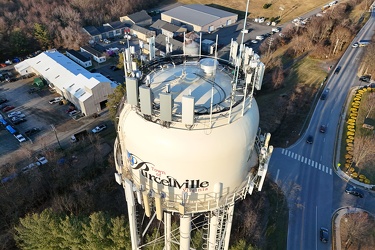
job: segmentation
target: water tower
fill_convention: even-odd
[[[199,227],[203,232],[203,249],[228,249],[235,203],[252,194],[254,188],[261,190],[266,174],[273,147],[268,145],[270,134],[260,134],[259,123],[259,113],[256,101],[253,97],[254,89],[260,89],[263,77],[264,67],[259,58],[251,49],[232,41],[230,52],[230,59],[226,61],[213,57],[182,55],[153,59],[143,65],[142,77],[126,78],[126,100],[119,113],[118,120],[118,134],[115,144],[116,180],[125,190],[133,250],[142,249],[145,243],[144,236],[152,221],[157,219],[163,224],[164,232],[161,237],[165,250],[169,250],[178,245],[181,250],[193,249],[191,242],[192,231],[198,227],[195,222],[195,218],[201,218]],[[173,215],[179,215],[178,230],[172,230],[171,219]]]

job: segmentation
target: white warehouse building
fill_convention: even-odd
[[[167,11],[161,13],[161,20],[171,23],[175,25],[180,26],[185,25],[188,31],[205,32],[212,32],[219,28],[223,27],[228,26],[237,22],[238,15],[230,12],[218,9],[204,5],[196,4],[191,4],[177,7]]]
[[[50,87],[54,88],[56,92],[75,105],[77,109],[81,110],[82,114],[87,116],[99,112],[106,107],[108,95],[113,93],[115,85],[106,77],[99,73],[92,73],[82,67],[64,55],[55,50],[50,50],[44,52],[33,58],[28,59],[16,65],[15,68],[22,76],[33,72],[46,80]]]

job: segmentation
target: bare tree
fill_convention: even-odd
[[[375,153],[375,136],[373,135],[371,136],[360,136],[355,138],[353,152],[354,150],[353,157],[353,162],[359,167],[362,162],[369,156],[373,156]]]
[[[369,93],[369,94],[366,101],[367,101],[367,111],[366,118],[368,118],[372,111],[375,107],[375,93]]]
[[[336,27],[335,27],[331,35],[331,39],[334,43],[335,45],[332,53],[334,56],[339,49],[341,51],[344,45],[352,40],[352,33],[350,29],[346,27],[340,26]]]
[[[282,86],[284,79],[284,75],[283,66],[281,60],[282,59],[278,59],[274,68],[272,75],[272,84],[274,89],[278,89]]]
[[[356,213],[346,214],[341,220],[340,226],[341,232],[341,236],[345,250],[349,250],[352,245],[354,249],[360,249],[362,244],[372,242],[374,241],[375,225],[374,219],[368,213],[364,212]]]

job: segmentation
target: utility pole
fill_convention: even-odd
[[[57,141],[61,150],[63,149],[58,138],[55,126],[52,124],[50,125],[55,134],[56,138]]]

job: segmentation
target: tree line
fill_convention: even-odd
[[[282,31],[283,36],[273,36],[260,45],[260,50],[263,60],[272,76],[272,88],[277,89],[281,87],[283,83],[284,77],[283,73],[287,67],[281,63],[280,57],[273,57],[272,54],[278,49],[286,45],[289,46],[284,55],[291,58],[296,58],[305,54],[312,58],[327,60],[335,59],[341,56],[343,50],[347,48],[364,23],[364,15],[369,8],[371,3],[363,0],[350,0],[345,2],[341,2],[333,8],[324,13],[320,16],[311,16],[305,26],[296,26],[292,24],[285,27]],[[359,10],[363,10],[362,16],[357,18],[353,18],[353,9]],[[374,65],[371,53],[365,53],[368,55],[366,58],[367,65]],[[372,50],[373,46],[369,46],[368,50]],[[369,67],[367,70],[370,71]]]
[[[161,2],[156,0],[97,0],[93,1],[87,0],[0,0],[0,56],[2,61],[18,56],[25,56],[39,49],[45,50],[51,48],[79,49],[79,45],[85,44],[88,40],[87,35],[82,31],[82,27],[90,25],[98,26],[113,21],[118,21],[120,17],[154,6]]]

